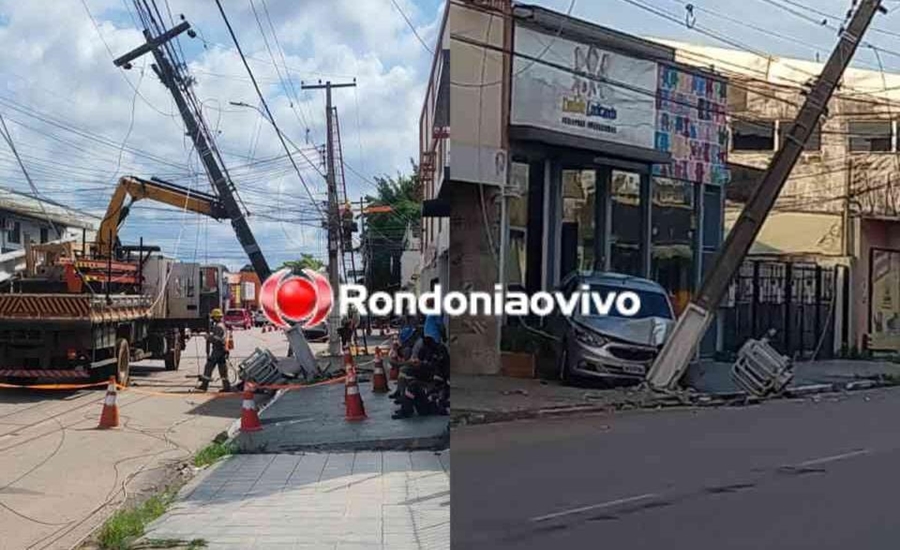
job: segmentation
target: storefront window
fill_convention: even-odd
[[[613,170],[611,181],[611,234],[610,242],[611,246],[610,265],[612,271],[637,276],[641,276],[640,241],[641,211],[640,198],[640,175],[636,173]]]
[[[561,278],[574,270],[593,270],[595,258],[596,180],[596,170],[562,170],[563,221],[562,228],[562,263]]]
[[[665,178],[654,178],[652,188],[651,243],[652,247],[651,264],[651,278],[658,282],[669,292],[676,314],[680,314],[691,298],[693,266],[693,184]]]

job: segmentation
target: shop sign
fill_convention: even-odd
[[[731,177],[727,165],[728,140],[727,109],[727,86],[724,81],[700,74],[660,64],[657,84],[659,100],[657,105],[656,150],[671,153],[672,162],[654,166],[654,175],[680,180],[719,185],[727,184]]]
[[[515,35],[516,56],[513,63],[511,124],[537,127],[588,138],[653,149],[655,133],[655,102],[658,65],[652,61],[636,58],[518,26]]]

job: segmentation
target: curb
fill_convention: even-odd
[[[598,405],[583,405],[554,407],[541,409],[525,409],[513,411],[489,411],[474,409],[451,409],[451,427],[458,427],[506,422],[531,419],[573,416],[632,410],[644,410],[685,407],[707,408],[734,407],[756,405],[768,401],[787,398],[801,398],[814,395],[874,389],[899,386],[897,382],[880,378],[822,384],[810,384],[787,388],[782,395],[760,397],[740,392],[734,392],[723,394],[668,395],[662,394],[644,401],[638,400],[629,400]]]

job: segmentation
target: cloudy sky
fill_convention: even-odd
[[[127,71],[114,67],[112,60],[143,42],[141,22],[131,0],[1,1],[0,6],[0,70],[5,87],[0,92],[0,108],[39,190],[46,197],[96,213],[103,212],[120,175],[156,176],[207,191],[210,186],[185,135],[171,97],[150,69],[147,55]],[[301,90],[301,83],[328,79],[343,83],[355,78],[359,87],[333,91],[341,126],[348,193],[353,199],[372,191],[371,177],[409,171],[409,159],[417,156],[417,124],[431,59],[391,0],[223,0],[225,10],[281,129],[318,166],[317,149],[325,140],[324,92]],[[233,101],[258,106],[259,101],[216,6],[211,0],[156,0],[163,20],[170,27],[169,9],[176,20],[183,14],[197,32],[196,39],[183,35],[177,45],[196,81],[194,90],[251,218],[252,226],[272,265],[305,252],[325,256],[324,239],[315,226],[315,207],[290,164],[271,125],[254,110],[230,105]],[[246,262],[229,225],[147,201],[136,204],[123,232],[127,243],[142,237],[183,258],[216,261],[238,268]],[[440,20],[442,0],[396,0],[422,39],[434,44]],[[28,187],[5,143],[0,142],[0,186],[26,191]],[[317,202],[325,199],[323,177],[301,155],[295,154],[305,181]]]
[[[169,96],[142,57],[129,72],[113,67],[112,59],[142,43],[142,24],[131,0],[0,0],[0,108],[40,192],[49,198],[94,212],[102,212],[119,175],[159,176],[202,190],[210,189]],[[340,119],[348,192],[352,199],[372,191],[371,177],[409,171],[409,159],[417,156],[417,123],[431,58],[403,18],[404,13],[426,43],[435,44],[444,0],[396,0],[403,14],[388,0],[223,0],[226,12],[280,127],[315,166],[319,161],[315,149],[324,142],[324,93],[300,90],[300,82],[357,80],[358,87],[333,92]],[[251,223],[272,265],[306,252],[325,256],[323,233],[315,228],[315,207],[286,158],[271,126],[255,110],[232,106],[230,102],[259,103],[213,0],[155,0],[166,26],[183,14],[197,32],[197,38],[181,37],[177,46],[196,82],[194,90],[251,218]],[[630,33],[724,46],[718,35],[752,50],[810,59],[825,58],[836,41],[836,30],[851,0],[579,0],[542,0],[542,5]],[[153,203],[139,203],[125,229],[126,242],[142,237],[183,258],[222,262],[234,268],[246,262],[229,226]],[[895,13],[880,16],[868,40],[881,48],[885,68],[900,71],[900,22]],[[26,191],[28,187],[5,144],[0,144],[0,186]],[[298,154],[304,180],[317,201],[325,201],[323,177]],[[877,67],[872,51],[864,50],[858,58],[861,66]],[[685,26],[687,3],[693,4],[694,29]],[[887,7],[900,10],[900,2],[886,2]]]

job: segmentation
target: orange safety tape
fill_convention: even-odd
[[[159,392],[144,390],[134,387],[127,387],[117,384],[117,387],[121,390],[139,394],[166,397],[183,397],[192,396],[216,398],[240,397],[243,392],[211,393],[202,392],[191,390],[185,391]],[[337,378],[311,384],[288,384],[254,385],[254,389],[284,389],[288,390],[301,389],[317,386],[335,384],[345,381],[345,375]]]
[[[107,380],[102,382],[83,384],[49,384],[21,385],[0,383],[0,388],[23,389],[56,390],[70,390],[92,388],[96,387],[107,386],[109,382]]]

